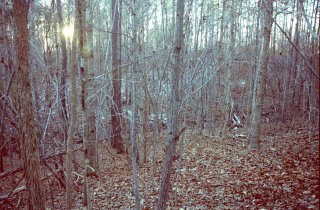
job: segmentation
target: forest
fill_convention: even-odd
[[[320,190],[319,175],[319,20],[319,0],[30,0],[0,0],[0,209],[119,209],[156,210],[173,209],[184,210],[203,209],[319,209]]]

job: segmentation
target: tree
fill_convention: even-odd
[[[128,0],[99,1],[93,0],[19,0],[28,2],[28,35],[29,49],[25,49],[25,55],[29,60],[29,76],[34,121],[27,124],[34,127],[40,158],[40,180],[46,193],[43,200],[51,197],[53,201],[57,199],[57,190],[66,189],[66,205],[59,208],[70,209],[80,205],[90,209],[107,203],[101,203],[100,191],[105,181],[103,174],[106,167],[99,168],[99,158],[113,162],[108,168],[125,166],[123,176],[130,176],[130,180],[122,179],[129,184],[135,199],[124,204],[123,208],[154,208],[163,209],[174,203],[179,205],[183,200],[174,198],[184,192],[171,190],[174,185],[180,187],[179,180],[184,178],[182,164],[190,158],[184,158],[184,143],[189,145],[185,155],[192,157],[196,151],[201,157],[210,150],[195,148],[206,143],[209,148],[221,143],[208,140],[220,140],[224,137],[248,139],[248,148],[254,150],[259,149],[259,139],[291,129],[307,129],[298,136],[309,141],[311,149],[318,130],[319,104],[319,74],[317,70],[319,66],[319,0],[273,1],[272,29],[269,47],[261,29],[266,25],[266,0],[189,0],[156,0],[152,1]],[[22,131],[21,109],[31,106],[19,106],[23,79],[13,63],[21,60],[14,48],[16,29],[14,23],[13,0],[1,0],[0,5],[0,178],[9,185],[1,186],[0,201],[1,208],[9,208],[13,204],[18,208],[27,208],[25,182],[17,182],[17,177],[22,177],[23,167],[27,155],[24,149]],[[155,180],[161,188],[158,200],[150,205],[149,198],[142,199],[142,190],[149,186],[146,180],[140,180],[149,172],[152,191],[159,192]],[[187,135],[180,135],[184,122],[188,127]],[[201,141],[193,142],[195,134],[201,134]],[[25,200],[18,205],[16,198],[22,195]],[[76,30],[73,39],[71,26],[74,21]],[[116,207],[114,198],[106,208]],[[263,146],[278,147],[276,143],[268,145],[263,142]],[[268,71],[264,62],[269,55]],[[81,194],[74,192],[75,188],[81,187]],[[160,183],[158,171],[163,168]],[[23,189],[25,193],[17,193],[17,189]],[[119,191],[114,188],[115,192],[108,192],[108,196]],[[124,151],[127,155],[116,155]],[[181,15],[181,3],[184,7]],[[270,134],[271,128],[277,128]],[[111,145],[115,148],[109,151]]]
[[[235,11],[234,4],[234,0],[233,0],[231,5],[226,5],[228,20],[230,21],[223,28],[229,32],[229,36],[226,37],[226,42],[227,46],[223,53],[225,54],[223,56],[225,60],[224,77],[224,105],[223,114],[224,116],[222,128],[221,134],[222,132],[222,137],[225,138],[227,129],[228,122],[230,122],[231,116],[231,99],[232,101],[231,94],[231,88],[232,83],[231,78],[232,74],[231,58],[233,51],[235,43],[235,26],[234,9]]]
[[[120,63],[121,59],[120,50],[120,39],[121,31],[119,30],[120,26],[120,8],[121,0],[112,0],[112,18],[113,22],[112,31],[112,83],[113,97],[112,95],[113,102],[111,108],[111,124],[112,128],[111,139],[111,143],[112,147],[116,149],[118,153],[122,153],[125,151],[121,134],[121,115],[122,111],[121,92],[121,70]]]
[[[226,29],[224,29],[228,26],[226,23],[226,13],[227,1],[225,0],[223,0],[222,7],[222,13],[220,27],[220,32],[218,46],[218,52],[220,52],[218,56],[218,62],[220,66],[221,64],[221,72],[224,71],[225,68],[224,61],[225,60],[223,50],[223,45],[225,41],[225,37],[224,34]],[[220,86],[221,82],[220,83],[221,73],[219,73],[218,79],[219,80],[215,82],[218,87]],[[220,134],[221,138],[223,136],[225,131],[222,129],[224,129],[224,125],[223,124],[220,130]],[[223,109],[222,107],[222,114],[224,114]],[[226,74],[226,78],[228,78],[227,76]],[[229,86],[229,84],[226,85]],[[226,87],[225,90],[227,89]],[[225,95],[224,97],[226,97]]]
[[[136,210],[140,210],[140,197],[138,187],[137,157],[138,151],[136,139],[137,129],[137,124],[138,106],[137,101],[138,97],[137,80],[137,73],[138,75],[137,68],[138,57],[137,54],[137,34],[138,20],[139,18],[137,17],[139,13],[138,12],[139,7],[136,1],[137,0],[133,0],[132,3],[132,33],[133,37],[132,42],[133,63],[132,64],[132,78],[133,76],[132,87],[133,96],[132,103],[132,108],[133,106],[132,114],[130,134],[130,139],[132,151],[132,167],[133,185],[133,189],[135,197],[136,205]]]
[[[259,56],[257,61],[257,65],[255,75],[253,89],[252,108],[251,113],[251,117],[249,135],[249,150],[258,150],[260,147],[260,134],[261,116],[261,112],[263,104],[263,92],[265,84],[265,78],[269,56],[268,54],[269,48],[271,30],[272,26],[273,0],[262,0],[261,9],[263,14],[261,27],[263,28],[262,38],[260,42]]]
[[[184,0],[177,0],[176,15],[175,35],[174,54],[174,67],[172,71],[171,80],[170,106],[168,130],[166,146],[165,155],[161,176],[160,190],[158,198],[157,210],[161,210],[166,209],[167,202],[170,189],[169,188],[171,187],[170,178],[172,170],[173,158],[176,152],[176,145],[179,138],[178,130],[179,128],[179,123],[178,119],[179,117],[180,93],[179,95],[180,77],[182,68],[182,64],[181,60],[183,49],[182,49],[184,37],[183,30],[184,3]]]
[[[80,52],[80,71],[82,79],[81,86],[81,98],[82,118],[83,134],[84,156],[84,191],[83,189],[84,197],[84,206],[88,207],[88,209],[92,209],[90,198],[90,188],[89,183],[90,179],[89,178],[91,174],[95,174],[94,169],[90,166],[89,159],[89,155],[88,151],[90,147],[89,144],[89,120],[88,113],[89,111],[87,107],[88,87],[88,75],[86,67],[89,67],[84,63],[87,63],[86,40],[86,0],[78,0],[76,9],[79,15],[79,31],[78,35]]]
[[[62,107],[62,116],[64,120],[64,129],[67,136],[68,119],[67,106],[66,100],[67,102],[66,95],[66,77],[67,73],[68,57],[66,45],[66,39],[64,35],[63,34],[63,22],[62,11],[61,0],[57,0],[56,5],[57,3],[57,13],[59,25],[60,33],[60,41],[62,53],[61,68],[61,79],[60,77],[61,83],[60,95]]]
[[[28,3],[24,0],[13,0],[13,12],[15,23],[15,42],[16,58],[15,71],[16,79],[15,92],[17,95],[17,110],[19,110],[19,128],[23,162],[25,175],[27,196],[27,205],[28,209],[44,209],[44,201],[41,189],[41,184],[39,171],[40,169],[40,157],[36,137],[32,98],[31,92],[30,77],[29,50],[28,21]]]
[[[87,131],[88,133],[88,138],[87,153],[90,167],[94,168],[95,173],[93,174],[98,175],[99,171],[98,153],[97,144],[96,131],[97,133],[96,124],[96,118],[97,98],[98,97],[94,96],[96,90],[95,81],[94,76],[95,78],[95,67],[94,65],[95,53],[93,49],[93,44],[94,40],[93,31],[94,9],[94,1],[87,1],[87,7],[89,11],[87,17],[86,25],[87,39],[86,37],[87,43],[85,46],[85,57],[87,61],[85,62],[87,71],[88,72],[86,82],[87,80],[88,86],[86,100],[89,108],[87,117],[88,117],[87,121],[88,127]]]
[[[257,60],[258,60],[257,56],[256,56],[254,57],[255,61],[253,65],[250,70],[248,77],[249,83],[247,100],[248,100],[247,114],[248,116],[246,123],[248,131],[247,131],[249,135],[250,130],[252,109],[252,100],[254,92],[254,79],[256,71]],[[254,42],[255,42],[254,47],[254,51],[257,55],[258,54],[259,46],[259,38],[261,33],[259,29],[260,25],[261,15],[259,11],[258,13],[255,21],[256,23],[255,30],[256,34],[255,32]],[[256,7],[260,8],[261,2],[259,1],[255,4],[259,5]]]
[[[72,171],[72,157],[74,145],[73,144],[76,120],[77,116],[77,85],[76,81],[77,71],[78,69],[76,56],[77,54],[77,49],[78,27],[79,13],[78,9],[76,9],[75,12],[75,17],[74,30],[72,42],[71,57],[71,103],[70,124],[68,130],[67,146],[66,161],[66,191],[67,209],[71,209],[72,208],[73,198],[73,192]],[[76,8],[77,8],[77,4],[78,0],[75,0],[75,4]]]

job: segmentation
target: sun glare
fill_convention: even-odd
[[[67,38],[72,38],[74,30],[72,25],[68,25],[64,27],[63,30],[63,35]]]

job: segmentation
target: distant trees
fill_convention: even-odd
[[[0,67],[4,70],[0,71],[0,72],[5,71],[9,74],[3,74],[0,78],[0,93],[3,100],[1,100],[0,107],[1,112],[0,119],[0,148],[1,146],[0,153],[0,173],[4,171],[4,157],[7,155],[8,149],[6,141],[5,130],[6,126],[5,125],[5,119],[7,106],[11,107],[10,106],[8,98],[10,90],[12,86],[13,74],[14,76],[13,64],[11,52],[11,46],[9,45],[8,32],[6,29],[12,23],[10,20],[9,12],[6,8],[6,2],[0,2],[0,35],[1,39],[0,44],[0,54],[1,60]]]
[[[135,0],[114,0],[110,1],[88,0],[61,0],[51,1],[1,0],[0,8],[0,173],[6,173],[10,170],[15,170],[15,157],[24,162],[28,193],[35,202],[41,204],[39,197],[46,199],[38,189],[40,184],[39,168],[45,168],[47,163],[55,165],[55,178],[62,184],[66,178],[66,208],[71,209],[74,203],[73,182],[74,174],[87,182],[84,200],[90,205],[90,175],[99,175],[99,146],[105,141],[109,143],[119,158],[128,155],[132,167],[133,187],[137,203],[136,208],[144,208],[139,204],[138,171],[139,164],[151,164],[152,186],[156,191],[157,162],[156,157],[163,153],[157,149],[165,128],[167,141],[162,169],[159,198],[157,208],[165,210],[173,172],[173,162],[182,122],[186,121],[191,130],[205,136],[209,135],[218,139],[227,139],[236,132],[243,132],[250,150],[259,150],[261,132],[259,128],[267,123],[283,123],[288,130],[298,120],[305,122],[310,142],[318,128],[319,99],[319,0],[302,1],[244,0],[239,1],[217,0],[208,1],[160,0],[149,1]],[[237,113],[240,120],[240,129],[235,129],[232,119],[233,104],[238,104]],[[73,37],[64,36],[62,31],[74,22]],[[30,187],[35,181],[35,189]]]

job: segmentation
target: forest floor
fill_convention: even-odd
[[[262,138],[261,151],[253,153],[246,150],[246,140],[240,137],[245,134],[240,129],[231,132],[228,139],[224,140],[204,134],[200,136],[197,131],[188,130],[184,137],[184,152],[182,158],[174,163],[175,173],[172,177],[172,191],[169,196],[169,209],[319,209],[319,140],[318,133],[314,135],[314,139],[309,143],[306,130],[298,126],[288,131],[286,127],[280,128],[276,125],[264,124],[262,132]],[[133,209],[135,205],[133,192],[130,160],[120,155],[111,155],[107,145],[103,145],[107,151],[101,152],[102,156],[101,167],[102,175],[100,184],[93,182],[92,189],[94,206],[98,209]],[[155,169],[153,173],[151,163],[143,164],[139,167],[139,188],[142,205],[144,209],[155,209],[158,195],[164,149],[165,135],[157,141],[155,160]],[[82,206],[82,196],[81,193],[78,197],[78,209]]]
[[[171,175],[172,185],[172,190],[169,196],[168,209],[319,209],[319,131],[317,131],[310,143],[306,130],[298,126],[287,129],[275,124],[267,124],[262,127],[262,137],[261,150],[257,152],[246,151],[246,139],[241,138],[243,134],[241,129],[230,132],[229,137],[224,140],[204,134],[199,135],[196,131],[187,130],[184,137],[184,152],[180,159],[176,160],[174,165],[175,173]],[[92,201],[94,209],[133,209],[135,205],[133,192],[130,159],[127,155],[114,154],[106,142],[100,144],[100,162],[101,172],[100,178],[91,178],[91,185]],[[159,188],[165,138],[163,134],[161,139],[157,142],[155,159],[154,172],[150,162],[140,165],[138,169],[139,177],[139,188],[141,201],[143,209],[155,209]],[[64,209],[65,204],[64,191],[57,186],[51,188],[52,199],[47,200],[48,209]],[[83,209],[83,201],[81,177],[74,177],[80,179],[75,186],[75,209]],[[10,198],[11,205],[17,206],[24,194],[20,192]],[[0,209],[7,209],[10,205],[0,201]]]

